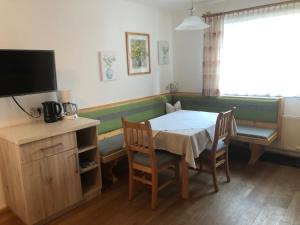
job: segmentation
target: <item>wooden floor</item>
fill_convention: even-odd
[[[160,193],[159,197],[158,208],[155,212],[150,209],[150,191],[141,191],[131,203],[127,199],[127,181],[125,176],[119,183],[105,190],[101,196],[53,221],[50,225],[147,225],[259,225],[263,224],[268,225],[300,225],[300,169],[263,162],[259,162],[253,166],[248,166],[245,160],[235,159],[231,161],[232,180],[230,184],[224,183],[225,177],[221,172],[219,179],[221,181],[220,190],[217,194],[212,193],[213,187],[210,176],[205,174],[197,174],[191,171],[191,195],[189,200],[181,200],[175,188],[168,188]],[[0,214],[0,225],[20,225],[22,224],[11,212],[4,212]]]

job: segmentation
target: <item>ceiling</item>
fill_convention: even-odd
[[[131,1],[140,3],[157,7],[161,8],[172,9],[186,9],[190,7],[191,5],[192,0],[129,0]],[[225,1],[226,0],[194,0],[194,3],[205,4],[214,4]]]

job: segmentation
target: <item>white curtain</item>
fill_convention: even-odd
[[[220,88],[221,94],[284,96],[299,96],[300,92],[300,11],[299,3],[285,4],[277,6],[242,12],[225,16],[224,23],[224,32],[223,49],[221,57],[220,74]]]

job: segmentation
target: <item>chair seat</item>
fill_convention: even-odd
[[[168,163],[180,160],[180,156],[173,154],[163,150],[155,150],[155,152],[157,160],[157,166],[160,167]],[[141,164],[145,166],[151,166],[150,159],[148,155],[139,152],[133,155],[133,162],[136,163]]]
[[[220,142],[219,140],[216,151],[218,152],[218,151],[222,150],[228,146],[221,140]],[[210,146],[205,149],[210,152],[212,151],[212,146]]]

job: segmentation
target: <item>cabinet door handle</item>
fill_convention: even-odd
[[[78,173],[79,171],[79,163],[78,154],[76,153],[74,153],[75,165],[75,173]]]
[[[61,146],[63,146],[63,144],[61,143],[57,143],[59,144],[55,144],[55,145],[43,148],[40,148],[41,151],[43,151],[47,150]]]

